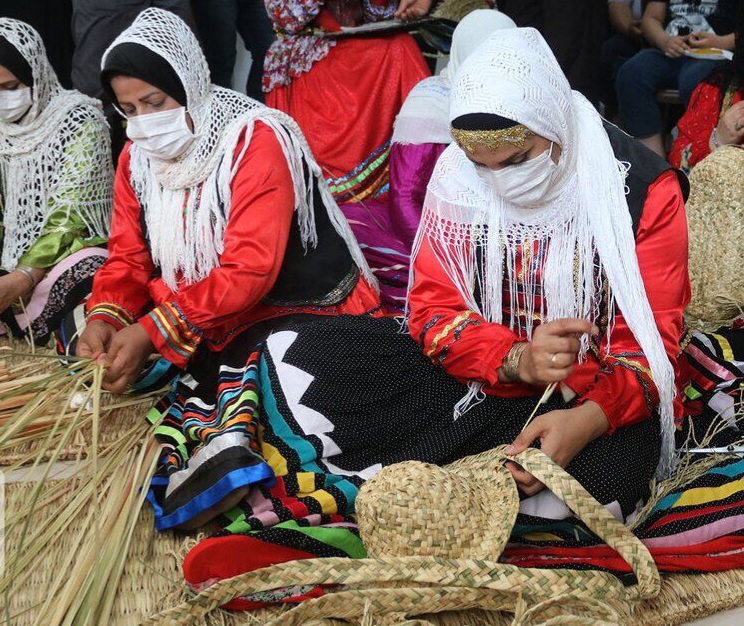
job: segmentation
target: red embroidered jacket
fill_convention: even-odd
[[[200,343],[206,341],[211,349],[220,350],[236,334],[257,322],[292,313],[303,312],[325,315],[365,313],[379,306],[379,296],[362,278],[344,301],[335,306],[303,308],[269,306],[260,302],[274,285],[281,267],[294,214],[294,196],[291,175],[281,148],[272,130],[257,122],[248,148],[232,181],[232,204],[219,266],[204,279],[174,292],[158,277],[140,225],[140,206],[130,183],[130,154],[127,146],[120,157],[115,183],[114,209],[109,247],[109,258],[95,276],[92,296],[88,303],[88,320],[102,320],[120,328],[138,321],[143,325],[158,352],[174,364],[184,367]],[[240,154],[243,143],[241,139],[234,154]]]
[[[414,265],[415,278],[411,291],[409,328],[412,335],[422,346],[426,355],[460,381],[483,381],[485,393],[510,397],[542,394],[543,389],[520,383],[503,383],[498,380],[498,371],[514,342],[527,340],[503,325],[488,322],[467,308],[456,287],[448,278],[425,239]],[[661,175],[649,188],[636,238],[636,250],[642,276],[653,312],[669,357],[676,365],[683,331],[683,312],[690,299],[688,268],[687,227],[683,198],[675,171],[670,170]],[[590,353],[586,362],[577,366],[565,383],[585,401],[591,400],[599,404],[607,416],[612,429],[647,419],[658,402],[658,394],[650,375],[647,362],[622,315],[618,312],[608,351],[606,341],[598,341],[599,358]],[[681,413],[681,404],[677,403],[676,411]]]

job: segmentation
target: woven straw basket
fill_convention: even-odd
[[[628,562],[637,577],[637,584],[625,587],[617,578],[605,572],[523,568],[497,563],[514,524],[519,504],[516,486],[503,462],[507,459],[500,448],[441,467],[411,461],[387,467],[365,484],[356,501],[360,532],[370,555],[365,559],[329,558],[287,562],[222,581],[180,605],[147,619],[144,625],[183,626],[195,624],[216,607],[236,597],[287,586],[329,584],[327,595],[305,602],[269,621],[269,626],[308,624],[315,620],[332,618],[356,624],[388,626],[429,624],[414,616],[478,608],[515,614],[513,625],[595,626],[618,624],[618,615],[603,600],[637,600],[655,597],[660,591],[660,576],[648,551],[638,539],[598,503],[578,482],[538,450],[530,449],[512,458],[546,485],[569,506],[580,519]]]
[[[695,166],[690,175],[691,193],[687,206],[689,241],[689,268],[692,290],[692,299],[686,311],[686,319],[692,326],[707,329],[725,325],[744,311],[744,212],[744,149],[733,146],[723,146]]]

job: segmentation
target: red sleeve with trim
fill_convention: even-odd
[[[646,292],[668,357],[678,373],[677,361],[684,328],[683,313],[690,300],[691,293],[688,272],[688,249],[687,226],[683,196],[675,173],[669,170],[650,186],[636,238],[636,252]],[[658,391],[650,375],[647,361],[621,313],[617,313],[609,351],[605,341],[600,340],[601,368],[594,384],[587,390],[576,390],[582,397],[581,402],[590,400],[598,403],[607,416],[612,430],[648,419],[654,407],[658,405]]]
[[[236,323],[270,291],[278,276],[283,260],[294,215],[294,194],[291,174],[281,147],[273,131],[262,123],[256,123],[249,146],[233,178],[231,211],[225,233],[224,248],[217,267],[205,279],[181,289],[168,301],[161,304],[139,320],[145,328],[158,351],[176,365],[184,366],[196,349],[203,331],[226,324],[235,319]],[[242,140],[235,149],[238,154],[243,144]]]
[[[469,310],[456,287],[448,277],[425,237],[415,260],[413,284],[411,288],[409,330],[414,339],[421,345],[426,356],[441,366],[452,376],[462,381],[477,381],[486,383],[490,387],[507,384],[499,383],[498,370],[502,365],[505,357],[517,339],[516,335],[506,326],[488,322],[481,316]]]
[[[109,256],[94,278],[92,294],[87,304],[88,321],[99,320],[107,322],[120,329],[134,322],[144,311],[151,301],[147,285],[155,268],[147,248],[140,223],[140,205],[130,183],[130,154],[128,145],[121,154],[116,173],[114,188],[114,206],[108,248]]]

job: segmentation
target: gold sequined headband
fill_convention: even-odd
[[[479,146],[481,146],[493,151],[505,145],[511,145],[520,147],[524,147],[525,139],[536,134],[520,123],[508,128],[496,130],[466,130],[451,128],[451,132],[457,144],[464,150],[471,153]]]

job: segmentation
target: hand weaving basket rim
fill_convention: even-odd
[[[533,613],[552,598],[565,597],[565,605],[586,601],[595,604],[607,599],[638,600],[655,597],[660,592],[661,583],[658,570],[646,547],[583,488],[577,481],[539,450],[529,449],[515,456],[506,456],[500,447],[457,462],[456,467],[481,465],[486,468],[500,467],[506,459],[514,460],[540,480],[568,505],[584,523],[624,558],[636,576],[638,584],[626,586],[610,573],[585,570],[523,568],[481,559],[446,559],[435,557],[386,557],[374,559],[327,558],[292,561],[250,572],[219,582],[179,605],[140,622],[148,626],[190,626],[219,606],[237,597],[277,588],[298,585],[338,585],[340,590],[312,600],[308,600],[270,621],[266,626],[299,625],[320,618],[355,619],[369,613],[385,615],[387,623],[403,623],[405,616],[476,608],[514,612],[517,616],[515,623],[526,624],[527,613]],[[586,610],[579,619],[576,615],[568,617],[580,621],[555,623],[609,624],[603,619],[586,618]],[[525,612],[525,599],[538,604]]]

